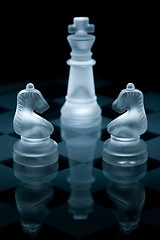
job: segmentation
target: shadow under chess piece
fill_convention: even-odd
[[[144,107],[143,100],[143,96],[142,92],[136,89],[133,83],[128,83],[126,89],[122,90],[119,95],[117,99],[113,102],[112,107],[115,111],[119,113],[124,113],[109,123],[107,127],[108,132],[111,134],[111,138],[105,141],[104,143],[102,156],[104,160],[116,165],[126,165],[124,166],[133,165],[137,165],[147,160],[147,146],[145,142],[139,136],[144,133],[147,129],[147,119]]]
[[[49,107],[48,103],[45,100],[40,92],[36,89],[32,83],[28,83],[25,89],[19,92],[17,98],[17,106],[13,122],[14,130],[17,134],[21,136],[21,139],[16,142],[14,146],[14,153],[16,153],[15,158],[14,156],[14,161],[24,164],[32,164],[36,166],[46,165],[52,163],[53,159],[55,162],[58,158],[58,146],[56,142],[49,137],[53,132],[53,125],[45,119],[40,116],[33,111],[35,111],[40,114],[47,110]],[[35,160],[36,157],[36,162]]]
[[[120,229],[123,233],[128,234],[137,229],[139,225],[141,217],[141,213],[145,203],[145,188],[141,182],[140,184],[140,179],[144,177],[147,171],[147,162],[142,163],[141,165],[129,166],[128,167],[124,166],[120,166],[112,165],[103,160],[102,164],[103,168],[103,173],[110,181],[106,187],[107,194],[113,205],[112,209],[114,214],[116,218]]]
[[[97,98],[95,94],[95,89],[93,73],[93,66],[96,62],[92,58],[91,48],[95,40],[95,36],[87,33],[94,33],[94,25],[89,23],[89,17],[74,17],[74,24],[68,26],[68,31],[72,34],[68,36],[67,39],[72,49],[71,55],[71,59],[68,60],[67,63],[70,67],[70,72],[69,76],[67,93],[66,100],[64,104],[61,109],[61,120],[63,124],[68,126],[75,127],[86,127],[94,126],[100,124],[101,120],[101,109],[97,102]]]

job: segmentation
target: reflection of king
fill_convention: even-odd
[[[66,147],[66,155],[68,158],[70,171],[67,180],[69,183],[71,192],[68,201],[68,207],[69,205],[68,211],[73,214],[73,220],[84,220],[88,218],[88,216],[93,210],[94,199],[93,198],[91,188],[92,190],[92,185],[95,180],[93,173],[93,161],[95,158],[97,141],[99,140],[100,136],[100,125],[90,128],[71,128],[61,125],[61,135],[63,140],[62,145],[64,142],[63,148],[63,152]]]
[[[111,138],[104,143],[103,156],[106,160],[110,156],[119,156],[119,163],[111,161],[114,164],[120,164],[120,162],[124,164],[139,164],[147,159],[146,152],[147,150],[146,145],[142,139],[140,139],[140,135],[144,133],[147,129],[147,118],[145,112],[143,101],[143,96],[142,92],[136,89],[133,83],[128,83],[126,89],[121,91],[117,99],[112,103],[112,108],[119,113],[124,113],[109,123],[107,127],[108,132],[111,134]],[[130,159],[130,163],[122,160],[123,157],[126,157]],[[131,161],[130,157],[133,157]]]

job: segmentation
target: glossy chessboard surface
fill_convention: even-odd
[[[102,123],[100,127],[88,129],[84,132],[77,129],[67,129],[62,127],[60,123],[60,108],[64,102],[67,89],[67,80],[61,79],[46,81],[42,83],[34,83],[36,88],[41,92],[51,107],[41,115],[54,125],[54,132],[51,137],[58,143],[59,153],[59,159],[48,169],[43,167],[38,171],[32,168],[26,168],[13,164],[13,145],[20,138],[14,132],[12,123],[16,106],[16,97],[19,91],[25,87],[26,83],[22,83],[12,86],[8,86],[1,90],[0,101],[0,239],[57,239],[61,238],[68,239],[138,239],[139,237],[157,239],[160,233],[160,123],[160,93],[147,89],[141,89],[137,86],[144,94],[144,102],[148,120],[148,130],[140,137],[147,143],[148,151],[148,157],[147,166],[141,169],[135,170],[139,177],[135,181],[124,184],[111,182],[108,173],[108,168],[102,158],[102,149],[104,141],[110,137],[106,130],[106,126],[110,121],[118,116],[111,108],[111,104],[125,86],[113,81],[95,78],[95,85],[98,102],[102,109]],[[45,179],[39,184],[35,184],[34,179],[39,178]],[[116,170],[120,174],[121,170],[115,169],[114,174]],[[131,172],[134,176],[134,168]]]

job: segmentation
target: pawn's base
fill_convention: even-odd
[[[59,156],[58,149],[58,144],[53,140],[49,137],[47,137],[47,138],[35,140],[31,139],[22,138],[15,143],[13,149],[14,149],[13,154],[13,160],[17,163],[22,165],[29,166],[37,167],[49,165],[57,161]]]
[[[128,166],[138,165],[143,163],[147,160],[148,156],[147,151],[147,146],[145,142],[142,139],[138,138],[118,138],[111,135],[111,138],[104,142],[103,150],[102,155],[103,160],[113,165]]]

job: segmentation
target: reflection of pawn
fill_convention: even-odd
[[[136,89],[133,83],[128,83],[126,89],[121,91],[117,99],[113,102],[112,107],[115,111],[119,113],[124,113],[109,123],[107,127],[108,132],[111,134],[111,138],[105,141],[103,149],[103,157],[106,161],[110,161],[111,164],[120,165],[118,164],[128,165],[132,165],[141,164],[142,162],[147,160],[147,148],[145,143],[141,138],[140,140],[140,135],[144,133],[147,129],[147,119],[144,108],[143,100],[143,96],[142,92]]]
[[[103,160],[103,174],[111,181],[107,185],[106,189],[108,196],[113,204],[113,211],[120,227],[121,231],[127,234],[138,228],[140,222],[141,214],[145,201],[145,189],[143,185],[139,182],[141,178],[145,176],[147,169],[147,161],[140,165],[130,166],[131,167],[121,166],[112,165]]]
[[[70,73],[68,83],[68,88],[67,93],[66,100],[64,104],[61,109],[61,120],[63,124],[73,127],[82,127],[95,126],[101,122],[101,111],[100,107],[97,102],[97,98],[95,94],[95,90],[93,72],[92,66],[96,63],[91,57],[92,53],[91,52],[91,48],[95,40],[95,36],[88,34],[94,32],[94,25],[90,24],[88,17],[74,17],[74,24],[68,26],[68,31],[72,34],[67,37],[67,39],[72,49],[71,55],[71,59],[68,60],[68,65],[70,65]]]
[[[35,157],[40,158],[46,156],[48,162],[44,161],[43,163],[38,162],[35,164],[47,164],[52,162],[53,157],[55,160],[55,155],[58,157],[57,143],[50,138],[50,136],[53,132],[53,125],[45,119],[41,117],[33,111],[35,111],[38,113],[42,113],[48,109],[49,107],[48,103],[45,100],[40,92],[36,89],[35,89],[33,84],[29,83],[24,90],[20,91],[17,97],[17,106],[16,111],[13,122],[14,129],[17,134],[21,136],[21,139],[15,143],[14,147],[14,151],[19,155],[19,160],[18,157],[13,159],[16,161],[21,161],[21,156],[30,159]]]

